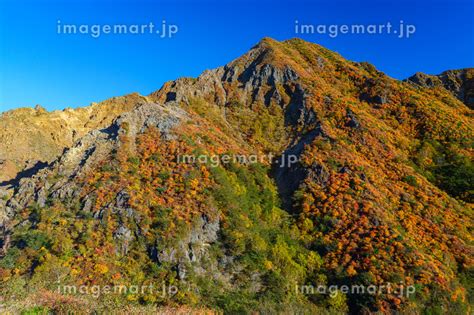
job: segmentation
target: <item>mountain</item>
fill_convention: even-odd
[[[449,70],[437,75],[429,75],[419,72],[404,81],[410,82],[423,87],[436,88],[444,88],[473,110],[474,104],[474,68],[465,68],[467,69]]]
[[[46,161],[30,172],[21,172],[4,189],[0,205],[2,223],[0,273],[3,301],[12,312],[34,306],[55,311],[107,310],[176,305],[235,313],[348,313],[380,312],[469,314],[472,310],[472,235],[473,219],[472,110],[448,90],[394,80],[367,63],[352,62],[323,47],[297,39],[279,42],[266,37],[246,54],[224,66],[201,74],[198,78],[184,78],[166,83],[161,89],[145,97],[134,95],[128,102],[107,101],[97,108],[96,119],[90,122],[90,114],[78,115],[77,123],[63,123],[64,131],[38,136],[50,149],[41,152],[32,145],[21,145],[27,154],[18,154],[11,143],[2,160],[25,161],[31,149],[31,160]],[[84,286],[88,287],[150,285],[177,286],[177,294],[144,291],[102,295],[94,300],[80,294],[62,295],[57,286]],[[40,116],[44,126],[65,112],[42,113],[32,110],[25,110],[24,125],[7,123],[17,111],[1,115],[2,134],[16,134]],[[408,296],[392,290],[359,294],[344,292],[341,286],[386,287],[389,283],[400,288],[412,287],[415,292]],[[333,294],[309,293],[308,288],[339,287]],[[23,134],[26,143],[38,133],[34,126]],[[71,129],[80,130],[72,138]],[[79,109],[68,114],[83,113]]]
[[[91,104],[90,106],[76,109],[67,109],[60,111],[48,112],[39,105],[34,108],[22,108],[9,111],[0,114],[0,180],[5,186],[7,182],[14,183],[17,173],[22,172],[29,174],[33,173],[37,168],[51,162],[59,156],[65,148],[70,147],[77,140],[89,132],[99,128],[104,128],[111,124],[114,118],[123,113],[130,110],[138,103],[147,99],[137,94],[132,94],[121,97],[116,97],[100,103]]]

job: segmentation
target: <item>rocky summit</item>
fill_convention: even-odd
[[[169,306],[228,313],[388,313],[465,314],[473,311],[473,208],[474,194],[472,84],[473,69],[447,71],[437,77],[418,73],[404,82],[392,79],[368,63],[351,62],[323,47],[297,39],[280,42],[266,37],[246,54],[220,68],[206,71],[196,78],[184,78],[169,82],[148,96],[132,94],[82,108],[47,113],[43,108],[11,110],[0,115],[0,287],[3,306],[13,313],[36,305],[60,312],[102,312],[138,307],[150,310]],[[66,292],[62,288],[131,286],[155,286],[161,290],[128,290],[94,297]],[[173,288],[164,294],[161,287]],[[354,286],[364,291],[353,293]]]

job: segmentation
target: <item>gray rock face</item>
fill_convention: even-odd
[[[111,153],[120,146],[119,135],[125,134],[131,139],[130,144],[135,143],[134,138],[149,127],[154,127],[158,129],[164,139],[170,139],[174,137],[172,129],[187,120],[187,114],[172,102],[168,102],[165,106],[157,104],[143,104],[138,106],[132,111],[117,118],[108,128],[91,132],[76,142],[74,146],[66,150],[63,155],[50,165],[31,177],[22,179],[16,188],[13,197],[7,201],[0,199],[0,213],[4,214],[0,228],[0,237],[1,253],[5,253],[9,245],[9,219],[18,211],[34,203],[43,206],[47,205],[48,199],[63,200],[70,198],[81,201],[82,209],[89,212],[92,208],[93,200],[89,195],[81,197],[80,181],[76,179],[90,171],[100,162],[110,157]],[[218,261],[202,263],[209,260],[208,247],[217,240],[220,227],[219,219],[210,220],[207,216],[198,217],[190,232],[175,246],[166,248],[154,254],[158,263],[168,263],[174,265],[179,279],[186,279],[192,265],[192,271],[198,274],[203,274],[213,270],[216,276],[223,276],[218,270]],[[142,233],[140,226],[140,215],[129,204],[129,195],[124,189],[117,194],[114,201],[98,211],[93,215],[100,221],[106,212],[113,213],[123,220],[112,234],[116,245],[116,254],[120,256],[127,255],[131,245],[137,237],[134,233]],[[133,222],[139,229],[134,232],[122,222]],[[53,176],[56,181],[50,181]]]
[[[327,169],[324,165],[318,164],[313,164],[308,171],[307,179],[308,177],[312,182],[316,182],[317,183],[323,187],[325,187],[329,179],[330,175]]]
[[[6,188],[4,188],[0,187],[0,209],[5,209],[6,207],[6,203],[9,198],[9,190]],[[0,225],[2,225],[2,222],[6,221],[8,217],[6,211],[0,211]]]
[[[120,225],[114,233],[114,239],[119,245],[116,249],[117,253],[121,255],[125,255],[127,254],[129,249],[129,245],[134,239],[132,232],[128,228],[123,225]]]
[[[63,200],[70,198],[78,198],[81,190],[76,179],[90,171],[100,162],[109,157],[112,152],[120,146],[119,135],[126,134],[133,139],[148,127],[155,126],[166,140],[172,137],[172,128],[187,119],[187,114],[171,102],[165,106],[159,104],[149,103],[139,105],[133,110],[119,117],[106,129],[92,131],[77,141],[72,147],[68,149],[55,161],[47,167],[42,169],[31,177],[21,179],[17,187],[15,187],[13,196],[6,202],[0,202],[0,217],[4,218],[0,224],[3,226],[8,224],[8,220],[14,213],[36,202],[39,206],[45,206],[49,198]],[[91,201],[86,198],[83,203],[85,208],[91,208]]]
[[[474,108],[474,68],[465,68],[467,69],[453,70],[449,70],[437,75],[430,75],[419,72],[410,77],[404,81],[423,87],[428,88],[442,87],[446,89],[467,106],[472,109]]]
[[[287,107],[285,114],[285,124],[288,126],[299,126],[303,129],[307,129],[316,124],[316,116],[315,112],[311,109],[307,107],[307,101],[306,101],[309,96],[300,84],[296,84],[294,90],[291,94],[292,96],[290,102]]]
[[[193,98],[202,98],[207,100],[220,106],[224,106],[233,100],[234,91],[231,93],[227,86],[233,84],[237,84],[239,93],[238,97],[241,102],[249,104],[256,102],[260,102],[268,105],[273,98],[279,104],[281,104],[281,98],[276,87],[284,85],[290,82],[296,82],[298,78],[297,74],[291,68],[279,69],[272,65],[267,64],[262,66],[258,65],[252,65],[243,72],[238,74],[240,65],[228,65],[212,70],[208,70],[204,72],[195,80],[184,78],[165,84],[163,88],[156,92],[154,96],[165,102],[171,101],[188,103]],[[267,94],[269,86],[271,93]]]
[[[360,124],[359,120],[355,114],[349,109],[348,108],[346,115],[346,116],[348,119],[347,123],[346,124],[347,126],[352,128],[359,129],[361,125]]]
[[[107,160],[121,145],[119,139],[121,135],[127,135],[132,151],[135,143],[134,139],[149,127],[157,128],[165,140],[174,138],[173,128],[187,120],[187,114],[179,105],[189,103],[195,98],[201,98],[222,107],[228,106],[236,101],[250,107],[256,103],[268,105],[276,104],[284,109],[286,127],[303,130],[303,135],[293,140],[294,145],[286,153],[300,155],[305,145],[321,134],[316,115],[308,105],[307,99],[311,96],[304,89],[296,72],[287,65],[278,66],[265,62],[268,52],[266,48],[257,46],[243,57],[222,67],[202,73],[197,79],[181,79],[167,83],[158,91],[149,97],[157,102],[138,105],[131,111],[119,117],[107,128],[90,132],[78,140],[55,161],[32,176],[21,180],[9,202],[0,203],[0,213],[7,213],[4,227],[8,227],[8,218],[26,206],[36,203],[40,206],[48,205],[48,199],[63,200],[79,200],[83,211],[91,211],[94,201],[92,196],[81,196],[80,178],[92,170],[102,161]],[[171,264],[180,279],[186,279],[190,272],[202,275],[210,275],[229,283],[233,273],[238,272],[238,267],[234,262],[234,258],[226,256],[218,260],[210,256],[209,247],[218,241],[220,226],[219,218],[212,220],[205,216],[197,217],[194,227],[177,244],[164,248],[159,243],[153,248],[148,248],[150,256],[161,264]],[[129,195],[127,191],[120,191],[112,202],[93,214],[100,221],[106,213],[113,213],[123,219],[113,233],[117,255],[128,255],[131,245],[143,232],[140,227],[140,214],[129,205]],[[290,195],[301,181],[308,176],[307,171],[300,176],[298,166],[282,171],[278,177]],[[257,291],[259,286],[259,274],[255,274],[252,281]],[[126,225],[131,221],[138,230]],[[288,179],[294,184],[288,189]],[[1,239],[7,239],[7,232]],[[321,179],[325,175],[320,172]],[[321,60],[321,67],[325,66]]]
[[[219,219],[210,220],[206,215],[201,215],[196,221],[189,233],[175,246],[165,248],[158,251],[156,247],[152,249],[152,257],[160,264],[166,263],[173,265],[177,273],[179,279],[184,280],[188,272],[188,268],[192,268],[193,272],[200,275],[211,272],[217,277],[225,277],[222,273],[222,268],[218,268],[218,262],[212,260],[209,256],[209,246],[218,240],[218,235],[220,228],[220,223]]]
[[[246,54],[237,60],[230,63],[223,67],[205,71],[196,79],[183,78],[167,83],[158,91],[150,95],[164,103],[171,101],[187,103],[194,98],[201,98],[206,100],[219,106],[225,106],[230,104],[233,100],[237,99],[244,104],[250,105],[256,102],[269,105],[272,101],[281,106],[288,105],[283,103],[283,98],[279,91],[289,89],[298,82],[299,78],[296,72],[288,66],[278,67],[272,64],[268,64],[264,62],[266,56],[269,52],[264,47],[256,46]]]
[[[430,87],[440,86],[442,83],[439,77],[425,74],[420,72],[417,72],[412,76],[405,80],[406,81],[410,82],[423,87],[427,87],[432,88]]]

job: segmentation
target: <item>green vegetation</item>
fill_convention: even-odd
[[[427,140],[422,142],[414,156],[413,160],[417,170],[429,180],[452,196],[471,203],[474,202],[474,165],[472,159],[464,153],[468,147],[463,149],[461,145],[456,145],[452,143],[448,144],[443,144],[434,140]]]
[[[142,107],[109,138],[92,143],[89,159],[78,161],[81,171],[69,176],[60,171],[75,161],[62,159],[36,179],[25,181],[14,195],[11,205],[19,204],[5,231],[8,249],[0,261],[0,293],[12,312],[107,313],[118,309],[138,313],[155,312],[159,306],[240,314],[262,313],[341,314],[345,313],[472,314],[473,285],[472,270],[473,190],[472,111],[446,91],[417,88],[390,78],[369,65],[349,62],[329,50],[296,39],[280,43],[267,38],[252,52],[226,66],[230,76],[220,82],[217,75],[167,84],[148,99],[161,103],[169,93],[181,94],[180,114],[173,116],[175,103],[162,107],[172,115],[165,118]],[[288,169],[279,170],[267,160],[249,164],[185,161],[184,156],[259,155],[269,153],[276,157],[284,152],[297,152],[301,161]],[[308,294],[298,289],[304,286],[385,286],[390,283],[417,289],[411,297],[385,291],[379,294],[350,294],[338,289],[332,297],[325,294]],[[96,296],[58,293],[58,284],[81,286],[162,286],[179,288],[174,294],[133,290]],[[168,131],[173,119],[183,122]]]
[[[299,233],[288,214],[280,208],[276,187],[268,176],[269,168],[258,163],[247,166],[232,164],[216,167],[206,166],[199,171],[197,165],[176,167],[171,156],[177,148],[193,150],[186,142],[180,142],[163,149],[157,132],[153,130],[144,134],[139,141],[139,155],[122,157],[126,152],[118,152],[117,160],[109,162],[107,167],[102,166],[86,180],[85,192],[90,188],[96,198],[92,212],[81,210],[78,199],[62,203],[55,202],[49,207],[31,206],[16,217],[17,226],[12,235],[12,245],[8,253],[0,262],[1,274],[3,279],[1,289],[5,297],[13,300],[30,296],[29,292],[45,290],[44,295],[54,294],[59,285],[94,286],[167,284],[176,285],[180,290],[178,294],[164,297],[157,293],[143,293],[100,296],[95,302],[97,309],[123,307],[127,305],[165,305],[175,303],[221,310],[227,313],[280,312],[298,309],[307,312],[316,312],[318,308],[296,289],[311,277],[320,277],[322,261],[318,254],[303,247],[299,240]],[[199,261],[185,263],[188,274],[185,281],[179,279],[175,273],[176,261],[157,261],[154,253],[178,247],[195,228],[195,215],[177,217],[170,196],[182,203],[187,194],[194,192],[194,200],[189,200],[188,207],[220,221],[219,239],[209,244]],[[135,214],[128,218],[103,207],[109,203],[109,196],[116,197],[115,181],[126,182]],[[61,305],[45,305],[54,312],[75,310],[84,298],[79,294],[71,294]],[[126,245],[114,236],[119,226],[127,227],[136,240]],[[321,297],[319,305],[335,311],[346,309],[344,302],[333,304]],[[232,265],[215,270],[209,266],[218,265],[227,260],[232,260]],[[194,272],[192,266],[204,268],[204,273]],[[32,313],[45,309],[37,307],[27,311]],[[204,244],[188,244],[197,250]],[[207,206],[199,210],[201,199]],[[163,197],[167,199],[166,203],[160,204]],[[235,268],[241,271],[233,276]]]

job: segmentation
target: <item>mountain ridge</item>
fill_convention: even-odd
[[[131,281],[138,279],[137,272],[117,264],[117,259],[135,259],[152,269],[159,265],[169,277],[213,292],[214,300],[188,293],[183,301],[187,304],[196,299],[210,307],[215,304],[227,311],[245,310],[245,306],[228,304],[224,297],[200,281],[203,275],[219,281],[218,289],[251,296],[251,307],[266,311],[257,301],[261,294],[270,309],[274,307],[269,296],[276,295],[288,304],[314,310],[324,308],[345,312],[442,309],[450,308],[468,311],[468,293],[461,282],[472,266],[472,193],[468,182],[451,177],[450,173],[471,171],[472,111],[449,92],[422,88],[389,78],[369,64],[350,62],[322,47],[296,39],[283,42],[265,39],[247,53],[223,67],[206,71],[196,79],[185,78],[169,82],[144,99],[139,96],[132,108],[80,138],[57,159],[33,176],[19,181],[13,192],[1,201],[3,262],[17,259],[12,252],[24,253],[23,261],[39,259],[28,248],[23,229],[34,235],[50,231],[72,247],[66,250],[51,240],[44,247],[53,260],[40,263],[47,270],[62,260],[82,266],[84,282],[92,275],[106,284],[112,272],[89,271],[87,263],[99,264]],[[378,297],[341,295],[338,300],[318,301],[295,293],[289,285],[312,283],[382,284],[396,280],[421,287],[416,301],[388,294]],[[198,152],[209,156],[230,153],[274,154],[277,162],[287,154],[298,156],[298,164],[282,167],[271,165],[238,165],[213,167],[195,162],[190,165],[180,163],[178,156]],[[82,238],[66,236],[84,234],[88,225],[94,226],[98,246],[109,254],[97,258]],[[253,274],[240,283],[236,271],[252,268]],[[72,217],[82,223],[83,227],[68,227]],[[66,230],[50,224],[55,220],[65,221]],[[64,277],[76,282],[72,270],[64,270]],[[4,263],[1,271],[10,278],[9,264]],[[216,258],[205,247],[210,247],[219,253]],[[19,277],[27,277],[26,269],[19,272]],[[286,214],[293,218],[287,227]],[[207,246],[195,248],[200,240]],[[442,298],[433,302],[434,292]],[[188,232],[178,232],[181,225]],[[295,273],[284,266],[294,266]],[[52,221],[48,213],[58,217]]]
[[[111,98],[99,103],[93,103],[89,106],[72,109],[57,110],[48,112],[38,105],[35,109],[28,107],[13,109],[0,114],[3,132],[0,136],[1,141],[0,152],[4,152],[0,156],[1,166],[3,171],[0,180],[6,183],[13,180],[18,173],[30,169],[34,170],[35,163],[46,163],[50,162],[61,153],[64,148],[71,146],[73,142],[86,132],[100,126],[104,126],[117,116],[150,97],[157,101],[163,102],[168,99],[160,91],[168,90],[169,85],[175,85],[181,82],[188,83],[198,79],[190,78],[179,78],[179,79],[166,82],[161,88],[147,96],[143,96],[135,92],[124,96]],[[468,106],[473,106],[468,102],[469,92],[469,84],[462,81],[472,72],[472,67],[456,70],[447,70],[439,75],[429,75],[419,72],[407,79],[401,80],[427,88],[444,87],[449,92]],[[31,135],[37,132],[42,134],[39,140],[40,146],[48,149],[40,149],[31,144],[27,144],[20,141],[22,147],[28,150],[21,155],[17,145],[14,151],[11,138],[16,137],[15,143],[18,143],[18,133],[16,129],[28,130],[24,124],[15,129],[9,121],[13,121],[13,124],[24,122],[34,126],[40,124],[36,129],[30,131]],[[251,49],[263,50],[274,54],[279,50],[275,48],[279,42],[266,36]],[[50,129],[51,133],[49,137],[37,128],[45,128],[45,123],[41,123],[40,119],[34,120],[34,116],[41,116],[41,113],[50,116],[44,120],[51,122],[58,120],[62,121],[59,126]],[[241,61],[247,53],[224,66],[211,70],[206,70],[200,76],[217,71],[225,71],[225,67],[232,67],[232,64]],[[67,126],[71,119],[76,120],[81,116],[85,117],[79,119],[85,126]],[[292,38],[281,43],[290,43],[303,41],[297,38]],[[373,71],[377,71],[372,65],[363,62],[353,64],[367,65]],[[104,116],[101,121],[93,122],[96,114]],[[463,86],[467,86],[467,92],[459,91]],[[109,106],[107,111],[101,111],[100,108],[105,108]],[[12,130],[11,134],[5,133],[8,129]],[[120,105],[123,98],[123,103],[130,103],[127,105]],[[328,52],[325,48],[318,46],[318,48]],[[329,52],[334,55],[340,57],[337,53]],[[71,129],[64,132],[64,128]],[[88,111],[92,112],[86,117]],[[219,103],[223,100],[215,100]],[[62,132],[57,132],[58,128]],[[35,151],[44,151],[39,153]]]
[[[461,68],[463,69],[448,70],[444,71],[440,74],[436,75],[429,75],[424,73],[418,72],[412,76],[404,80],[405,82],[409,82],[420,86],[432,88],[444,88],[465,104],[472,109],[474,105],[474,68]]]

